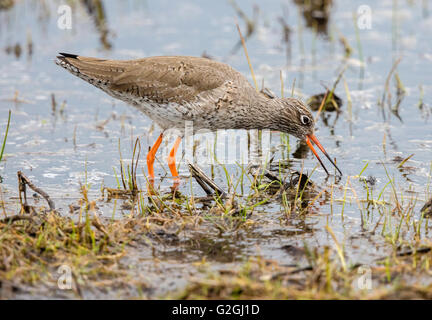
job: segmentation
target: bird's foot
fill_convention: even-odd
[[[171,186],[171,190],[173,193],[177,193],[175,192],[178,191],[179,188],[181,183],[181,179],[177,176],[175,177],[173,177],[173,185]]]
[[[157,193],[156,192],[154,184],[154,177],[149,177],[147,180],[147,191],[149,195],[153,195]]]

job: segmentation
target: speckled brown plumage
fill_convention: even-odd
[[[133,105],[152,119],[163,129],[175,127],[182,130],[185,120],[193,121],[194,129],[269,129],[283,131],[302,139],[309,133],[313,132],[313,119],[308,108],[297,99],[271,99],[255,90],[243,75],[226,64],[204,58],[180,56],[164,56],[125,61],[100,59],[64,54],[66,55],[58,57],[57,63],[75,75],[103,90],[112,96]],[[310,120],[307,126],[301,122],[301,115],[307,116]]]
[[[101,89],[110,95],[134,106],[153,120],[164,130],[174,128],[184,131],[185,121],[192,121],[194,131],[205,129],[213,130],[222,129],[267,129],[281,131],[306,140],[316,155],[307,137],[317,143],[314,133],[314,121],[310,111],[301,101],[293,98],[271,98],[255,90],[243,75],[226,64],[205,58],[182,56],[167,56],[151,57],[134,60],[107,60],[62,53],[57,59],[56,63],[80,78]]]

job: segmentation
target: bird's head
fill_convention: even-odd
[[[282,99],[277,99],[279,106],[275,115],[275,123],[277,127],[277,130],[294,136],[301,140],[305,140],[308,135],[313,135],[314,131],[315,122],[312,114],[310,110],[304,103],[297,99],[291,98],[284,98]]]
[[[274,129],[294,136],[301,140],[305,140],[308,145],[328,175],[327,170],[323,164],[312,144],[311,141],[319,148],[335,167],[342,176],[342,173],[319,142],[314,133],[315,121],[309,107],[299,100],[294,98],[285,98],[281,99],[274,99],[278,106],[273,116],[275,125]]]

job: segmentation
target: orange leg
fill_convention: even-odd
[[[150,178],[150,180],[154,181],[154,171],[153,164],[155,159],[155,155],[162,141],[163,135],[163,133],[161,133],[156,141],[152,147],[147,155],[147,163],[148,171]]]
[[[179,146],[181,141],[181,137],[177,137],[177,138],[171,151],[167,159],[169,168],[173,177],[178,179],[178,173],[176,168],[176,164],[175,157]]]

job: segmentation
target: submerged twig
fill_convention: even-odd
[[[188,165],[192,175],[202,188],[203,188],[207,195],[212,195],[213,193],[210,189],[210,188],[217,192],[218,196],[222,198],[227,196],[227,193],[220,187],[210,178],[197,166],[189,162]]]
[[[54,203],[46,192],[41,189],[37,187],[31,182],[29,178],[24,175],[21,171],[18,171],[17,174],[18,178],[19,190],[19,197],[21,206],[22,206],[26,212],[29,207],[27,203],[26,189],[26,185],[27,185],[34,191],[42,196],[47,202],[51,211],[55,211],[55,205]],[[23,195],[25,197],[22,197],[22,193]]]

